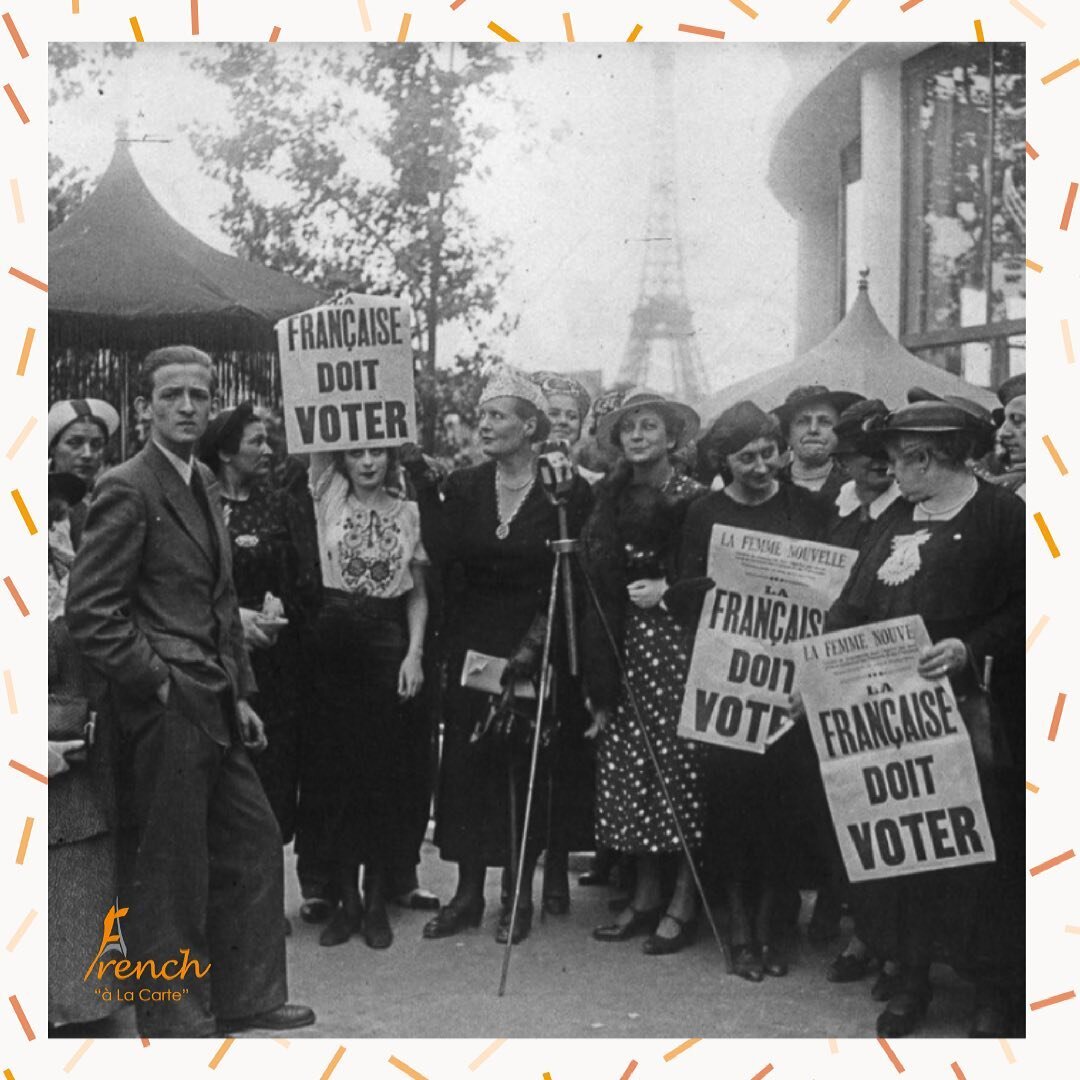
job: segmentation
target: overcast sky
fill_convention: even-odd
[[[615,377],[625,349],[640,279],[650,175],[657,162],[652,147],[653,80],[650,49],[641,45],[546,46],[535,64],[519,63],[512,77],[516,94],[530,103],[532,129],[496,137],[487,151],[492,178],[467,190],[470,207],[490,229],[511,239],[510,271],[503,302],[506,312],[521,315],[520,327],[504,348],[508,358],[528,368],[602,368],[609,381]],[[764,184],[777,110],[789,78],[786,63],[773,45],[726,43],[723,47],[663,46],[676,51],[676,173],[687,290],[712,390],[759,368],[792,358],[795,281],[795,226]],[[226,117],[226,94],[191,68],[183,45],[145,45],[118,67],[115,79],[52,112],[49,146],[69,164],[83,164],[98,175],[109,162],[117,119],[127,117],[132,138],[146,135],[173,139],[170,143],[132,146],[133,157],[150,189],[170,213],[198,236],[225,251],[229,245],[215,224],[215,213],[226,201],[225,187],[205,177],[181,127]],[[468,335],[459,328],[446,336],[448,346],[469,347]],[[649,381],[664,390],[664,377],[658,373]],[[495,104],[497,119],[505,122],[508,111]]]

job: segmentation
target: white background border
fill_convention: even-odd
[[[1078,622],[1072,567],[1080,539],[1080,522],[1071,475],[1062,476],[1040,439],[1049,434],[1067,466],[1080,463],[1076,413],[1078,368],[1069,362],[1062,321],[1068,319],[1080,350],[1080,210],[1069,231],[1059,228],[1069,185],[1080,178],[1080,67],[1044,85],[1040,78],[1080,56],[1080,4],[1075,0],[1029,0],[1025,8],[1046,24],[1041,29],[1016,0],[923,0],[904,13],[896,0],[851,0],[831,25],[826,20],[838,0],[745,0],[760,14],[753,20],[731,0],[465,0],[456,11],[444,0],[199,0],[200,40],[266,40],[276,24],[282,41],[395,40],[405,11],[411,13],[408,40],[498,40],[487,27],[492,19],[523,41],[565,41],[562,13],[569,10],[577,42],[622,42],[638,22],[641,41],[674,40],[698,48],[724,48],[726,43],[677,32],[679,22],[725,30],[728,40],[974,40],[979,18],[987,40],[1028,40],[1028,139],[1040,155],[1027,166],[1029,257],[1045,269],[1029,273],[1029,511],[1043,513],[1062,554],[1053,559],[1029,515],[1029,630],[1044,626],[1029,648],[1028,775],[1040,791],[1027,795],[1029,867],[1073,848],[1077,830],[1077,703],[1072,700]],[[5,166],[0,181],[0,451],[5,451],[0,576],[12,578],[31,614],[23,618],[5,587],[0,589],[0,670],[10,674],[15,709],[5,684],[0,690],[0,881],[0,1069],[21,1080],[77,1069],[82,1078],[188,1074],[208,1068],[221,1040],[82,1042],[46,1039],[46,786],[7,766],[10,759],[45,772],[46,293],[8,274],[9,266],[46,281],[47,41],[133,41],[130,17],[137,16],[146,41],[191,41],[191,0],[82,0],[76,16],[70,0],[2,0],[29,52],[21,58],[6,28],[0,26],[0,85],[11,84],[30,120],[23,124],[5,96],[0,94],[0,138]],[[666,1063],[662,1055],[695,1032],[673,1032],[671,1040],[509,1040],[477,1070],[484,1077],[619,1077],[634,1059],[636,1080],[664,1077],[756,1078],[771,1064],[774,1077],[892,1077],[898,1072],[876,1040],[704,1040]],[[293,1040],[287,1048],[271,1040],[240,1040],[230,1047],[215,1072],[320,1077],[343,1045],[333,1076],[403,1076],[388,1060],[392,1054],[429,1079],[472,1076],[468,1066],[499,1033],[498,1005],[493,997],[488,1036],[465,1040]],[[1073,1043],[1080,998],[1029,1013],[1027,1041],[897,1040],[892,1046],[907,1075],[977,1080],[1078,1075]],[[1064,993],[1080,984],[1080,934],[1065,929],[1080,922],[1080,860],[1073,859],[1028,880],[1028,1002]],[[19,488],[40,531],[31,536],[9,491]],[[1047,738],[1058,694],[1067,695],[1056,741]],[[24,375],[16,374],[28,326],[37,330]],[[7,998],[15,994],[37,1039],[28,1040]],[[35,818],[23,865],[13,865],[28,817]],[[19,184],[25,221],[17,222],[9,185]],[[32,416],[38,421],[15,454],[8,452]],[[33,910],[37,913],[13,947],[10,943]],[[365,5],[373,28],[363,29]]]

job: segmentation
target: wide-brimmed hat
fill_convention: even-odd
[[[885,417],[890,411],[881,399],[865,399],[852,404],[841,413],[834,430],[838,441],[833,451],[833,455],[848,454],[880,454],[880,443],[865,439],[864,425],[872,416]]]
[[[954,403],[940,400],[921,400],[898,408],[884,417],[872,416],[864,423],[864,433],[866,441],[871,444],[899,434],[926,434],[930,435],[961,432],[983,436],[986,425],[981,425],[970,411]]]
[[[84,498],[89,487],[84,480],[72,473],[66,472],[49,472],[48,477],[48,495],[50,499],[57,497],[63,498],[68,504],[74,506]]]
[[[1001,410],[991,411],[973,400],[957,395],[940,395],[920,387],[913,387],[908,392],[907,397],[910,404],[925,402],[938,402],[953,406],[961,411],[967,419],[967,429],[976,437],[975,456],[981,456],[992,448],[995,430],[1002,418],[997,415]]]
[[[830,389],[823,385],[810,385],[796,388],[790,392],[783,404],[772,410],[778,418],[786,431],[797,412],[801,409],[816,403],[826,403],[834,408],[838,416],[852,405],[865,399],[863,395],[853,392]]]
[[[997,395],[1002,406],[1007,406],[1014,398],[1026,395],[1026,374],[1022,373],[1007,378],[998,388]]]
[[[782,445],[782,436],[779,419],[772,413],[766,412],[753,402],[743,399],[722,412],[711,424],[701,441],[707,449],[722,458],[739,451],[748,444],[759,438],[774,438]]]
[[[238,435],[242,439],[244,429],[251,423],[260,420],[251,401],[244,401],[235,407],[220,411],[209,423],[205,432],[199,441],[198,448],[199,457],[206,465],[216,472],[220,464],[219,453],[223,446],[232,441],[233,436]]]
[[[653,391],[637,388],[626,391],[619,406],[604,414],[597,422],[597,442],[618,448],[617,434],[623,419],[637,410],[650,409],[664,417],[668,432],[675,440],[674,450],[680,450],[696,437],[700,428],[700,418],[697,412],[686,404],[669,399]]]
[[[108,439],[119,429],[120,420],[116,409],[105,400],[89,398],[87,399],[68,399],[55,402],[49,409],[47,420],[48,445],[50,450],[63,431],[74,422],[80,420],[92,420],[100,426]]]
[[[550,422],[546,416],[547,400],[542,391],[527,374],[508,364],[501,364],[492,369],[482,389],[478,402],[479,407],[493,400],[506,397],[519,399],[532,406],[537,412],[537,428],[533,437],[535,441],[544,440],[550,433]]]

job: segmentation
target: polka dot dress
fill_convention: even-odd
[[[691,847],[701,846],[705,806],[699,746],[676,733],[689,666],[692,635],[679,627],[660,607],[645,610],[629,607],[624,636],[625,661],[633,691],[686,838]],[[599,845],[634,854],[681,850],[671,811],[665,801],[633,709],[623,691],[614,714],[598,742],[597,839]]]

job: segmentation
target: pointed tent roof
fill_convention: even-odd
[[[117,141],[111,162],[91,196],[49,236],[49,290],[50,338],[53,349],[71,346],[136,350],[179,340],[209,349],[274,350],[273,324],[279,319],[323,302],[325,294],[280,272],[215,250],[175,221],[152,195],[138,171],[126,142]]]
[[[771,409],[781,404],[792,390],[799,386],[820,385],[859,393],[869,398],[880,398],[891,408],[905,404],[908,389],[919,386],[938,394],[960,395],[992,409],[999,405],[993,391],[968,382],[910,353],[887,330],[870,301],[865,278],[860,281],[858,294],[848,313],[822,342],[794,362],[767,369],[722,388],[712,396],[706,415],[715,415],[739,400],[752,399],[763,408]]]

